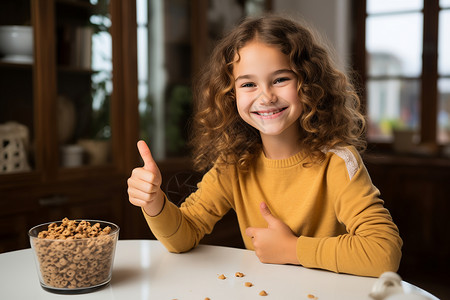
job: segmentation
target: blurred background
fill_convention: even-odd
[[[304,21],[313,27],[324,42],[334,49],[335,61],[340,70],[351,76],[357,85],[369,123],[367,134],[368,148],[363,157],[373,180],[399,228],[404,242],[402,263],[399,272],[404,279],[428,290],[442,299],[450,298],[448,271],[450,267],[450,205],[450,0],[191,0],[4,0],[0,7],[0,253],[29,247],[27,230],[37,224],[69,217],[110,220],[121,226],[121,239],[153,238],[139,210],[128,203],[125,183],[133,168],[141,164],[136,148],[136,141],[143,138],[148,142],[163,174],[163,189],[177,205],[193,190],[201,175],[192,171],[187,143],[192,105],[192,82],[220,37],[246,16],[271,12]],[[234,215],[231,211],[215,228],[212,235],[205,237],[203,243],[243,247]]]

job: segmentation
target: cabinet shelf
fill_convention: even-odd
[[[6,173],[0,174],[0,192],[5,188],[14,188],[26,186],[33,182],[40,182],[42,174],[38,171],[28,171],[28,172]],[[1,202],[4,199],[0,199]]]
[[[5,68],[22,69],[29,69],[31,70],[34,64],[32,63],[20,63],[14,62],[0,61],[0,68]]]

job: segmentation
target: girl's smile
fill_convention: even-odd
[[[271,110],[263,110],[253,111],[252,113],[257,115],[263,119],[273,119],[279,117],[282,113],[283,111],[287,109],[287,107],[285,107],[280,109],[276,108]]]

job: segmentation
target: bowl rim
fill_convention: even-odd
[[[81,222],[82,221],[90,222],[92,225],[96,223],[104,223],[111,227],[112,228],[111,232],[106,235],[107,236],[111,236],[115,234],[119,234],[120,228],[117,224],[107,221],[94,219],[68,219],[71,221]],[[54,239],[40,238],[36,235],[32,234],[32,231],[37,229],[38,227],[45,226],[48,228],[48,224],[49,225],[53,223],[59,224],[57,223],[62,223],[62,220],[58,220],[60,221],[55,221],[43,223],[34,226],[28,230],[28,236],[31,238],[44,240],[49,241],[67,241],[67,239]],[[94,237],[90,237],[86,238],[68,240],[71,241],[77,241],[90,240],[98,238],[103,236],[98,236]],[[41,231],[37,232],[38,233]]]

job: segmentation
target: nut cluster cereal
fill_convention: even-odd
[[[64,218],[59,226],[55,223],[48,224],[48,230],[40,231],[37,239],[34,239],[34,246],[42,277],[43,283],[51,287],[58,288],[80,288],[96,286],[108,280],[114,253],[115,237],[107,235],[112,231],[110,227],[101,228],[100,224],[96,223],[92,225],[86,221],[75,221]]]
[[[245,274],[241,272],[236,272],[234,276],[240,278],[245,277]],[[244,285],[246,287],[252,287],[254,286],[252,282],[245,282]],[[261,296],[267,296],[268,294],[265,290],[261,290],[259,294]],[[223,274],[222,274],[218,276],[218,279],[224,280],[228,278]]]
[[[236,272],[235,275],[235,277],[244,277],[245,275],[241,272]]]

